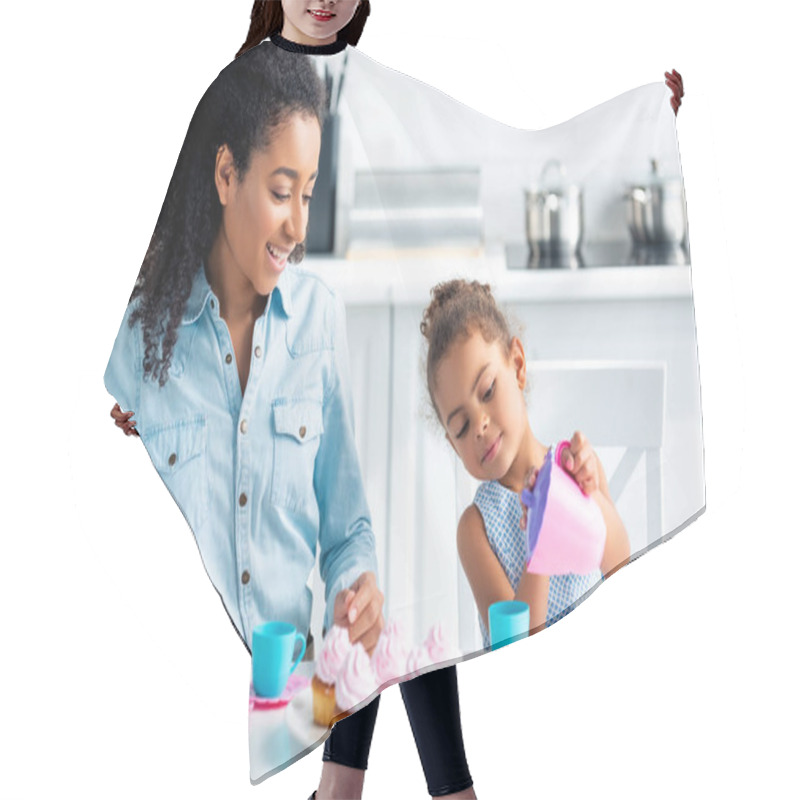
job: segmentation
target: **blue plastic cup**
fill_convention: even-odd
[[[491,646],[491,650],[495,650],[509,643],[516,638],[529,635],[530,629],[530,609],[527,603],[520,601],[513,600],[493,603],[488,609]]]
[[[252,666],[253,686],[256,695],[266,698],[278,698],[283,692],[290,676],[304,656],[306,648],[306,639],[291,623],[274,621],[261,624],[254,629],[252,641]],[[294,658],[295,645],[299,642],[301,646],[299,654]]]

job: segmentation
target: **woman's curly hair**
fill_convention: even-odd
[[[252,153],[269,146],[272,135],[291,115],[297,113],[315,117],[322,127],[324,116],[325,90],[310,59],[265,43],[251,50],[224,69],[203,96],[192,119],[130,300],[136,304],[130,317],[130,325],[141,322],[144,344],[143,371],[162,385],[166,383],[178,329],[197,272],[210,250],[219,230],[222,213],[214,178],[217,151],[225,144],[231,150],[238,179],[243,179],[249,169]],[[298,245],[289,259],[295,261],[302,259],[302,246]]]

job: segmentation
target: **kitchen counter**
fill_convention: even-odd
[[[524,302],[533,303],[692,298],[691,266],[634,265],[568,269],[508,269],[505,251],[502,247],[491,247],[480,254],[403,256],[350,259],[310,256],[303,263],[306,268],[318,274],[339,291],[347,306],[396,305],[426,305],[430,297],[430,290],[436,283],[455,277],[468,277],[489,283],[501,302]]]

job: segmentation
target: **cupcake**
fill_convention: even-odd
[[[438,623],[431,628],[425,641],[424,645],[430,656],[432,663],[436,664],[452,660],[461,656],[460,651],[452,645],[444,633],[441,623]]]
[[[317,663],[315,673],[312,679],[313,718],[315,723],[328,728],[335,713],[335,686],[338,675],[347,654],[353,647],[349,639],[349,632],[345,628],[334,625],[325,637]]]
[[[335,688],[336,712],[337,716],[351,710],[377,690],[378,684],[370,659],[361,642],[355,644],[347,654],[337,679]]]
[[[408,653],[401,627],[396,621],[389,620],[380,635],[379,639],[372,656],[372,664],[376,677],[379,686],[384,686],[388,683],[405,675]]]
[[[406,665],[406,673],[410,676],[417,676],[425,668],[433,664],[427,647],[423,645],[413,649],[409,654]]]

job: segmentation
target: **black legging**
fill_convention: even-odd
[[[430,672],[399,685],[426,779],[430,796],[437,797],[466,789],[473,785],[466,759],[461,728],[456,668],[452,666]],[[323,760],[362,770],[366,769],[380,698],[379,694],[370,704],[335,724],[324,746]]]

